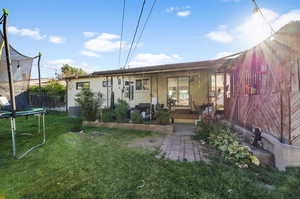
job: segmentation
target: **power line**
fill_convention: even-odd
[[[270,28],[273,34],[274,32],[275,34],[275,31],[271,24],[271,22],[270,24],[264,15],[262,11],[258,5],[256,1],[257,0],[252,0],[253,4],[254,4],[256,9],[261,15],[267,24]]]
[[[125,63],[124,66],[124,69],[127,65],[131,54],[132,48],[134,44],[136,37],[140,24],[141,19],[143,14],[146,1],[147,0],[143,0],[142,8],[141,9],[138,20],[135,30],[135,31],[130,47]]]
[[[122,16],[122,20],[121,27],[122,25],[121,30],[120,42],[119,57],[119,62],[118,62],[120,67],[121,67],[121,63],[122,47],[123,40],[124,24],[125,14],[126,0],[123,0],[123,7],[122,11],[123,9]]]
[[[131,59],[135,53],[136,49],[137,49],[138,45],[140,42],[146,27],[150,18],[154,8],[157,2],[157,0],[154,0],[150,10],[147,17],[142,29],[142,30],[136,43],[135,42],[135,46],[132,52],[132,54]]]

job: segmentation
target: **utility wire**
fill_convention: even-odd
[[[142,8],[141,9],[138,20],[135,31],[130,47],[126,60],[124,66],[125,69],[127,65],[130,57],[131,53],[136,37],[140,24],[141,19],[143,14],[146,1],[147,0],[143,0]]]
[[[135,42],[135,46],[132,52],[132,54],[131,58],[133,57],[138,46],[138,45],[140,42],[146,27],[148,23],[154,8],[157,2],[157,0],[154,0],[150,10],[147,17],[142,29],[142,30],[136,43]]]
[[[123,37],[124,27],[125,11],[126,4],[126,0],[123,0],[123,7],[122,11],[123,9],[122,16],[122,20],[121,27],[122,25],[121,29],[120,44],[119,54],[119,58],[118,62],[120,67],[121,67],[121,63],[122,49]]]
[[[264,15],[262,11],[258,5],[256,1],[257,0],[252,0],[252,1],[255,6],[255,7],[257,10],[261,15],[270,28],[273,34],[274,32],[275,34],[275,31],[271,24],[271,22],[270,24]]]

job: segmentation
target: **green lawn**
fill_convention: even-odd
[[[102,136],[81,135],[69,132],[81,122],[76,119],[67,118],[65,114],[51,113],[46,116],[48,140],[46,145],[33,152],[22,160],[13,160],[10,155],[11,151],[9,129],[9,121],[0,119],[0,194],[10,199],[47,199],[72,199],[83,198],[87,199],[106,198],[148,198],[216,198],[220,199],[271,198],[300,198],[300,169],[289,169],[286,174],[273,169],[265,168],[240,169],[216,159],[209,165],[203,162],[195,163],[183,163],[155,158],[156,151],[147,151],[135,148],[127,148],[125,143],[133,139],[148,136],[158,136],[153,133],[128,130],[98,129],[85,129],[89,133],[96,130],[102,133]],[[32,132],[36,127],[34,118],[18,118],[18,125],[19,133]],[[30,137],[18,135],[18,145],[22,148],[30,143],[39,141],[37,136]],[[271,191],[262,184],[273,185],[275,189]]]

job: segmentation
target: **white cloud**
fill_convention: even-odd
[[[178,16],[182,17],[186,17],[192,14],[191,10],[190,12],[191,7],[189,6],[185,6],[181,7],[170,7],[166,9],[166,12],[169,13],[174,13]]]
[[[235,53],[229,52],[220,52],[218,53],[217,53],[215,57],[212,59],[217,59],[228,56],[233,54]]]
[[[83,50],[79,53],[81,53],[83,55],[91,57],[98,57],[99,55],[97,53],[89,51]]]
[[[91,39],[85,42],[84,47],[89,50],[102,53],[105,52],[110,52],[114,51],[120,47],[119,35],[111,34],[107,33],[103,33],[97,37],[93,39]],[[124,43],[123,46],[125,45]]]
[[[223,2],[227,2],[225,3],[230,2],[232,2],[237,3],[235,2],[240,2],[240,0],[220,0]]]
[[[96,36],[98,33],[94,32],[83,32],[83,35],[88,38]]]
[[[40,30],[36,28],[37,29],[32,29],[22,28],[20,29],[14,26],[9,26],[8,28],[8,32],[15,35],[24,36],[30,37],[36,40],[40,40],[46,37],[46,35],[41,35]]]
[[[49,36],[49,40],[51,43],[60,44],[64,43],[65,41],[66,40],[61,37],[57,36]]]
[[[172,57],[176,59],[181,60],[183,59],[183,57],[177,54],[173,54]]]
[[[176,13],[178,17],[179,16],[184,17],[191,15],[191,11],[180,11]]]
[[[184,59],[178,55],[169,55],[171,56],[162,53],[160,54],[143,53],[136,55],[136,56],[133,61],[129,63],[129,66],[133,67],[148,66],[165,64],[175,62],[179,60]]]
[[[243,43],[246,47],[251,47],[261,42],[270,36],[272,33],[271,29],[268,24],[271,24],[274,30],[276,31],[283,27],[285,25],[293,21],[300,20],[300,10],[292,10],[282,15],[280,15],[272,10],[264,8],[263,7],[262,12],[266,19],[267,20],[265,21],[259,13],[255,13],[252,15],[246,18],[244,22],[237,27],[235,29],[240,38],[239,38]]]
[[[89,65],[90,64],[84,63],[83,63],[76,65],[77,68],[81,68],[82,69],[88,73],[91,73],[96,71],[99,70],[97,67]]]
[[[166,9],[166,12],[170,13],[184,10],[187,10],[191,8],[188,4],[187,6],[179,7],[170,7]]]
[[[217,41],[225,43],[229,43],[235,40],[240,43],[240,45],[243,49],[252,47],[258,44],[268,38],[272,33],[271,29],[269,25],[270,23],[275,31],[277,31],[285,25],[293,21],[300,20],[300,9],[296,10],[292,10],[288,12],[281,15],[270,9],[262,8],[262,12],[265,18],[265,20],[259,12],[254,13],[244,19],[243,23],[240,24],[234,27],[229,30],[226,25],[219,26],[217,30],[209,33],[206,36],[211,39]]]
[[[48,61],[47,63],[51,65],[57,65],[70,64],[74,63],[74,60],[67,58],[66,59],[62,59],[52,60]]]
[[[265,20],[259,12],[253,14],[245,19],[243,23],[236,27],[235,29],[241,40],[245,42],[246,45],[255,45],[267,38],[271,34],[271,30],[269,26],[268,27],[268,23],[272,23],[277,19],[279,15],[275,12],[271,10],[267,9],[262,9],[263,15],[265,16]]]
[[[223,43],[231,43],[233,40],[233,36],[231,34],[224,30],[219,30],[221,31],[213,31],[207,34],[206,33],[206,37],[212,40]]]
[[[67,64],[71,65],[71,66],[76,68],[80,68],[89,73],[94,71],[98,70],[98,68],[94,66],[92,66],[86,63],[76,63],[73,59],[65,58],[67,59],[62,59],[52,60],[48,61],[44,67],[45,68],[52,70],[59,71],[61,68],[63,64]]]

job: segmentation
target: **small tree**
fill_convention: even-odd
[[[101,93],[94,93],[88,88],[83,88],[76,96],[75,100],[78,104],[80,106],[81,112],[82,117],[88,121],[94,121],[98,119],[100,115],[102,102],[102,97]]]
[[[127,122],[128,120],[129,105],[128,104],[126,101],[122,100],[119,99],[117,104],[115,108],[115,112],[116,120],[119,122]]]
[[[61,68],[61,73],[58,77],[59,79],[65,77],[71,76],[75,76],[86,75],[87,74],[83,69],[74,67],[69,65],[70,64],[64,64]]]

